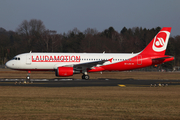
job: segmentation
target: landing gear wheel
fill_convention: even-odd
[[[28,73],[25,81],[23,82],[26,83],[30,83],[30,75],[31,71],[28,71]]]
[[[85,78],[87,81],[89,79],[89,75],[85,75],[84,79]]]
[[[27,76],[26,79],[29,80],[30,80],[30,76]]]
[[[84,75],[83,73],[82,78],[83,79],[88,80],[89,79],[89,75]]]

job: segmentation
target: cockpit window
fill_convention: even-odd
[[[20,57],[14,57],[13,60],[20,60]]]

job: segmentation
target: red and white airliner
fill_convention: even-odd
[[[64,77],[71,76],[74,74],[82,73],[82,79],[89,79],[88,72],[112,71],[123,71],[141,68],[150,66],[160,64],[174,60],[174,57],[167,55],[165,55],[165,53],[170,35],[171,27],[165,27],[160,30],[160,31],[148,45],[144,50],[138,53],[83,53],[35,53],[29,52],[31,53],[25,53],[17,55],[11,60],[6,63],[7,67],[15,70],[19,70],[28,71],[30,74],[30,71],[55,71],[56,76]],[[30,76],[28,74],[27,79],[30,79]]]

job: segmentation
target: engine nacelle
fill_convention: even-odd
[[[65,77],[72,76],[74,72],[73,71],[73,67],[58,67],[56,71],[56,76],[61,77]]]

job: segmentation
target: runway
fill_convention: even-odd
[[[26,83],[24,83],[25,79],[0,79],[0,86],[26,86],[43,87],[76,87],[93,86],[113,86],[124,85],[128,87],[129,86],[146,87],[152,86],[156,87],[160,85],[164,86],[175,85],[180,85],[180,80],[145,80],[127,79],[106,79],[102,78],[98,79],[84,80],[80,79],[66,78],[59,79],[55,78],[56,79],[31,79],[31,81]]]

